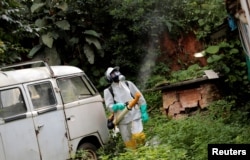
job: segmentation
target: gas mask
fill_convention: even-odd
[[[120,81],[124,81],[125,80],[125,76],[120,73],[120,72],[116,70],[114,71],[110,74],[111,79],[115,82],[118,83]]]

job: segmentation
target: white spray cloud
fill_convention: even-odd
[[[141,84],[142,89],[145,89],[147,80],[148,80],[152,72],[153,67],[154,67],[156,62],[155,61],[157,57],[156,50],[152,48],[149,48],[146,55],[143,60],[141,65],[139,73],[139,77],[138,77],[141,83],[140,86]]]
[[[146,83],[150,77],[152,73],[153,67],[155,66],[156,60],[158,54],[159,48],[159,44],[158,35],[162,30],[162,28],[161,23],[159,19],[161,19],[157,10],[155,10],[151,16],[145,16],[147,17],[146,21],[151,21],[152,27],[151,25],[151,30],[149,34],[150,35],[149,42],[149,46],[145,49],[147,49],[147,52],[145,56],[140,65],[140,69],[138,77],[138,79],[141,83],[140,84],[143,90],[146,86]]]

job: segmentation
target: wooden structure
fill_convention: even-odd
[[[162,92],[163,104],[162,112],[168,116],[175,118],[185,117],[195,113],[196,111],[203,110],[212,102],[220,97],[219,89],[218,88],[217,83],[219,79],[219,76],[212,71],[209,70],[204,76],[196,79],[190,80],[185,81],[173,84],[169,84],[163,85],[157,88],[156,90],[161,90]]]

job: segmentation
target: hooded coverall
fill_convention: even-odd
[[[143,144],[145,140],[145,135],[143,132],[143,126],[141,116],[140,108],[138,107],[142,105],[142,104],[146,104],[146,102],[142,94],[139,100],[137,105],[132,108],[124,117],[119,123],[117,127],[119,128],[121,135],[126,147],[131,149],[135,149],[138,145]],[[133,82],[127,80],[128,84],[128,85],[124,82],[126,81],[121,81],[118,83],[114,83],[114,81],[111,85],[112,89],[113,89],[114,97],[113,96],[108,88],[104,90],[104,95],[105,105],[109,107],[109,108],[113,113],[112,107],[115,102],[118,103],[124,103],[129,102],[133,99],[132,95],[135,95],[136,91],[141,93],[137,87],[135,86]],[[114,113],[114,117],[117,117],[121,111],[122,110],[118,110],[118,111]]]

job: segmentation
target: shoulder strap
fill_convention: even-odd
[[[108,86],[110,87],[108,88],[114,100],[114,95],[112,86]],[[116,103],[115,99],[114,102],[115,103]]]
[[[108,86],[110,87],[108,88],[112,96],[114,97],[114,95],[112,86]]]
[[[126,84],[129,88],[129,84],[128,81],[125,81]]]
[[[129,90],[130,90],[129,85],[128,81],[125,81],[126,85],[127,85]],[[134,98],[133,93],[132,95],[131,90],[130,93],[132,97],[133,98]]]
[[[109,86],[109,88],[108,88],[111,94],[113,96],[113,99],[114,99],[114,92],[113,92],[113,89],[112,86]],[[128,81],[125,81],[126,85],[128,86],[129,89],[129,84]],[[131,95],[133,99],[134,97],[133,94],[130,92]],[[114,100],[114,103],[116,103],[116,101]],[[130,90],[130,89],[129,90]]]

